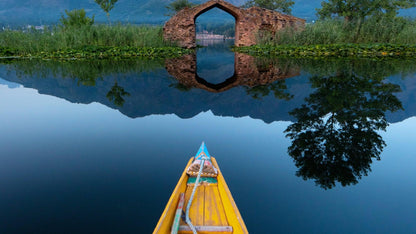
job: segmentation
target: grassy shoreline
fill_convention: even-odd
[[[234,47],[233,51],[244,53],[255,56],[279,56],[302,57],[376,57],[381,58],[394,57],[398,58],[403,57],[416,57],[416,45],[409,45],[387,44],[387,43],[379,44],[375,43],[371,44],[360,44],[346,43],[344,44],[329,44],[307,45],[257,45],[245,47]]]
[[[173,43],[163,39],[163,31],[161,26],[118,25],[88,25],[64,27],[59,25],[52,28],[40,31],[29,29],[22,31],[5,30],[0,32],[0,58],[31,58],[54,59],[112,59],[133,58],[137,57],[150,59],[178,57],[193,51],[179,47]],[[412,19],[395,18],[393,19],[369,19],[363,26],[361,35],[354,35],[357,29],[340,20],[328,20],[306,25],[305,29],[300,31],[289,28],[280,31],[273,36],[267,33],[259,37],[258,45],[247,47],[233,47],[234,51],[257,56],[319,57],[416,57],[416,20]]]
[[[370,17],[361,24],[357,24],[353,22],[348,22],[342,19],[319,20],[315,23],[307,24],[303,30],[295,30],[292,28],[286,28],[272,35],[268,32],[258,35],[259,44],[254,46],[233,48],[235,51],[246,53],[257,56],[284,56],[307,57],[396,57],[412,57],[416,56],[416,19],[397,17]]]
[[[372,57],[385,58],[392,57],[397,58],[404,57],[416,57],[416,45],[377,44],[356,44],[349,43],[345,44],[329,44],[307,45],[257,45],[245,47],[233,47],[233,51],[247,54],[258,57],[269,57],[273,56],[286,57],[312,57],[316,58],[323,57]],[[144,58],[152,59],[161,58],[170,58],[179,57],[190,53],[194,50],[171,46],[160,47],[108,46],[85,46],[74,49],[70,48],[53,51],[42,51],[30,53],[16,49],[0,46],[0,59],[14,58],[16,59],[23,58],[60,59],[111,59]]]
[[[162,26],[146,26],[124,25],[117,24],[112,26],[104,25],[94,25],[75,27],[56,27],[42,31],[31,30],[23,31],[18,31],[8,30],[0,32],[0,57],[7,58],[32,58],[55,59],[69,59],[124,58],[145,57],[150,59],[157,58],[166,58],[177,57],[192,51],[177,46],[173,43],[163,40],[162,31]]]
[[[191,53],[191,50],[170,46],[172,47],[136,47],[126,46],[122,47],[108,46],[84,46],[86,47],[75,49],[62,49],[54,51],[43,51],[32,53],[27,53],[14,49],[4,47],[0,47],[0,59],[15,58],[15,59],[24,58],[58,59],[112,59],[141,58],[155,59],[160,58],[168,58],[179,57],[183,55]]]

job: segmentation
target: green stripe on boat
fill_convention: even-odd
[[[217,183],[217,179],[212,177],[201,177],[199,181],[202,182],[212,183],[213,184]],[[189,177],[187,183],[188,184],[194,184],[196,180],[196,177]]]

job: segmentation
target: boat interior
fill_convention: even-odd
[[[248,233],[243,220],[222,175],[215,158],[211,157],[212,164],[218,171],[216,176],[201,176],[189,210],[189,218],[196,231],[201,234],[207,233],[211,234],[216,233]],[[187,173],[187,168],[190,168],[194,158],[191,158],[176,187],[156,227],[154,233],[171,233],[172,227],[179,202],[181,194],[184,193],[184,202],[179,221],[178,233],[194,233],[186,222],[185,212],[197,179],[192,173]]]

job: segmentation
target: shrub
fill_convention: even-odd
[[[75,9],[71,11],[65,10],[65,12],[67,16],[61,15],[61,17],[60,21],[62,25],[64,28],[75,27],[90,26],[94,24],[94,16],[91,18],[87,17],[84,9]]]

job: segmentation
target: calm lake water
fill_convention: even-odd
[[[414,151],[416,143],[416,64],[414,60],[331,59],[257,58],[231,52],[226,43],[198,49],[197,54],[169,60],[73,61],[0,60],[0,233],[151,233],[155,226],[189,158],[195,154],[201,142],[205,141],[210,152],[217,160],[250,233],[416,233],[416,157]]]

